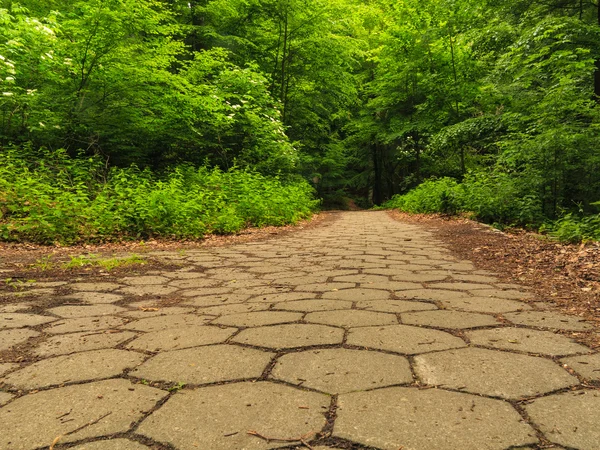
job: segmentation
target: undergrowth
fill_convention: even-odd
[[[200,238],[211,233],[235,233],[249,226],[259,226],[292,224],[311,215],[318,204],[308,183],[302,180],[284,182],[276,177],[268,177],[249,171],[234,169],[226,172],[204,167],[178,166],[160,176],[148,170],[142,170],[136,167],[107,169],[100,158],[71,158],[63,151],[34,151],[24,148],[2,149],[0,156],[0,239],[7,241],[27,241],[45,244],[68,244],[154,237],[185,238]]]
[[[550,220],[544,216],[540,198],[524,186],[519,184],[519,180],[504,174],[479,174],[468,174],[461,183],[451,178],[432,179],[425,181],[404,195],[397,195],[381,206],[386,209],[398,209],[405,212],[418,213],[466,214],[474,219],[502,228],[508,226],[517,226],[532,229],[537,229],[563,242],[600,241],[600,214],[583,215],[572,213],[567,213],[557,220]]]

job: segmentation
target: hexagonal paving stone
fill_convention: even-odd
[[[0,377],[6,373],[7,373],[10,371],[19,367],[19,364],[11,363],[0,363]]]
[[[56,436],[62,436],[60,444],[98,436],[103,436],[126,431],[159,401],[169,393],[146,386],[133,384],[126,380],[118,379],[71,386],[39,392],[16,399],[9,405],[0,409],[0,421],[3,425],[3,431],[0,435],[0,448],[9,449],[26,449],[42,447],[50,447]],[[32,421],[32,411],[36,412]]]
[[[398,384],[411,383],[413,379],[409,363],[405,357],[370,351],[342,349],[321,349],[287,354],[279,358],[274,368],[271,377],[301,386],[309,387],[330,394],[344,393],[358,390],[362,390]]]
[[[0,315],[0,330],[4,329],[19,328],[29,326],[36,326],[57,320],[55,317],[44,316],[32,314],[16,313],[4,313]]]
[[[537,443],[534,429],[524,423],[519,415],[509,404],[502,401],[484,398],[472,395],[440,390],[420,390],[415,388],[391,387],[374,391],[344,394],[340,395],[338,402],[337,418],[334,429],[334,436],[363,444],[387,450],[396,450],[403,448],[414,450],[428,450],[435,449],[456,450],[505,449],[509,447]]]
[[[396,300],[367,300],[365,301],[360,301],[356,303],[356,308],[361,309],[375,311],[395,313],[410,312],[408,311],[434,310],[438,308],[432,303],[418,302],[419,301]]]
[[[122,287],[122,285],[114,283],[106,282],[78,282],[69,284],[69,287],[77,291],[111,291]]]
[[[449,282],[433,283],[428,286],[431,288],[439,289],[460,290],[470,290],[489,289],[493,287],[485,284],[474,283],[470,283],[457,281],[455,282]]]
[[[489,315],[466,312],[443,310],[432,311],[405,313],[401,315],[402,323],[407,324],[442,328],[457,329],[465,329],[486,326],[499,325],[498,320]]]
[[[193,306],[198,307],[219,306],[240,304],[245,302],[251,297],[246,294],[219,294],[219,295],[195,297],[185,301],[185,305]]]
[[[50,358],[37,362],[10,374],[2,379],[3,382],[21,389],[31,389],[66,383],[106,378],[118,375],[126,369],[139,365],[146,357],[142,354],[114,349],[106,349]]]
[[[490,289],[489,289],[482,290],[477,290],[476,295],[485,296],[508,299],[520,300],[533,298],[533,294],[517,290]]]
[[[125,439],[112,439],[108,440],[102,440],[98,441],[90,442],[73,447],[70,448],[70,450],[147,450],[151,447],[148,447],[139,443]]]
[[[101,332],[84,332],[53,336],[38,345],[34,351],[37,356],[47,356],[60,355],[101,349],[106,348],[111,348],[136,336],[135,333],[125,331],[108,333],[100,331]]]
[[[513,399],[536,395],[579,384],[578,380],[552,361],[544,358],[476,348],[468,348],[423,355],[415,357],[415,372],[426,384],[439,385],[468,392]]]
[[[191,313],[195,312],[193,307],[184,305],[182,306],[164,306],[147,304],[144,306],[138,306],[136,310],[127,310],[119,314],[121,316],[136,319],[151,318],[149,317],[172,315],[178,315]],[[129,304],[130,307],[136,305],[134,304]]]
[[[220,343],[225,341],[237,331],[235,328],[221,328],[207,325],[199,326],[194,325],[192,326],[182,326],[148,333],[134,340],[127,345],[127,348],[154,352],[161,351],[178,349]]]
[[[177,328],[183,326],[202,326],[215,317],[190,314],[176,314],[174,315],[165,315],[146,318],[131,322],[121,328],[126,329],[149,332],[157,331],[172,328]]]
[[[183,279],[172,281],[168,285],[182,289],[196,289],[208,287],[214,287],[218,286],[221,282],[220,280],[216,280],[205,278],[194,278],[190,279]]]
[[[305,320],[307,322],[344,327],[353,327],[379,325],[389,325],[398,323],[397,317],[393,314],[361,310],[344,310],[340,311],[329,311],[313,312],[306,315]]]
[[[214,320],[210,323],[216,324],[240,327],[253,327],[276,324],[296,322],[303,318],[303,313],[289,312],[265,311],[260,312],[253,312],[227,315]]]
[[[600,428],[598,424],[598,413],[600,409],[600,391],[595,390],[591,391],[581,391],[567,392],[538,399],[524,407],[534,423],[538,425],[546,437],[551,441],[568,447],[583,450],[598,450],[600,441]]]
[[[287,324],[248,329],[244,330],[231,340],[240,343],[262,347],[277,349],[284,348],[293,348],[318,345],[339,344],[343,341],[344,330],[322,325],[304,324]]]
[[[153,275],[155,276],[138,276],[126,277],[119,280],[124,283],[133,286],[139,286],[158,285],[162,285],[167,283],[170,281],[167,277],[159,276]]]
[[[356,274],[350,275],[338,276],[334,278],[334,281],[350,282],[355,283],[367,283],[384,282],[389,281],[387,276],[368,274]]]
[[[264,303],[289,302],[287,301],[314,299],[317,295],[305,292],[284,292],[282,293],[273,293],[269,294],[257,295],[248,301],[250,303],[257,303],[255,302]]]
[[[141,424],[137,432],[151,438],[183,449],[194,448],[217,450],[243,449],[248,450],[261,450],[286,445],[281,443],[269,442],[248,433],[249,429],[263,436],[291,439],[298,438],[318,432],[325,424],[323,413],[327,411],[330,401],[328,396],[312,392],[306,392],[289,387],[267,382],[239,383],[218,386],[212,386],[192,391],[180,391]],[[198,416],[210,418],[210,427],[198,420]]]
[[[118,313],[127,311],[128,309],[109,304],[96,304],[98,305],[82,306],[64,306],[48,309],[47,311],[52,314],[65,318],[76,318],[96,316],[114,315]]]
[[[14,346],[25,342],[31,338],[36,337],[41,334],[33,330],[25,329],[8,329],[6,330],[0,331],[0,351],[7,350]]]
[[[205,314],[218,316],[234,314],[253,312],[258,311],[263,311],[269,309],[270,305],[269,304],[255,303],[247,303],[245,304],[236,304],[205,307],[199,310],[200,313]]]
[[[67,296],[64,298],[79,300],[86,303],[93,304],[104,304],[115,303],[123,299],[125,296],[112,293],[98,292],[94,292],[87,291],[83,292],[78,292]]]
[[[175,287],[160,285],[135,285],[133,286],[129,286],[118,290],[119,293],[129,294],[139,296],[148,295],[159,296],[168,295],[176,292],[179,288]]]
[[[341,282],[326,282],[322,283],[300,284],[294,287],[296,291],[310,292],[321,293],[325,293],[333,291],[337,291],[343,289],[349,289],[355,287],[355,283]]]
[[[466,333],[472,344],[490,347],[556,356],[587,352],[591,349],[576,343],[567,337],[547,331],[543,331],[520,328],[505,327],[487,330],[479,330]]]
[[[588,330],[593,328],[591,324],[584,322],[581,318],[548,311],[528,311],[516,313],[506,314],[503,316],[508,320],[514,323],[524,325],[562,330],[583,331]]]
[[[494,313],[498,314],[501,313],[512,312],[526,310],[530,310],[532,307],[525,303],[519,301],[493,298],[479,297],[467,297],[463,298],[460,298],[444,300],[440,301],[445,308],[450,309],[462,310],[471,312]]]
[[[322,299],[333,299],[353,301],[372,300],[382,300],[389,299],[392,295],[389,293],[381,290],[361,288],[356,288],[354,289],[348,289],[340,291],[326,292],[322,295]]]
[[[562,359],[561,361],[569,366],[586,379],[600,381],[600,353],[589,355],[575,356]]]
[[[422,300],[442,301],[452,299],[462,299],[466,298],[468,299],[473,298],[467,293],[442,289],[438,289],[422,288],[424,289],[402,290],[395,293],[399,298]]]
[[[167,352],[158,354],[147,361],[129,375],[145,379],[157,381],[182,382],[188,384],[202,384],[254,378],[259,378],[275,354],[231,345],[215,345]]]
[[[416,272],[411,272],[413,273],[397,274],[392,276],[391,279],[395,281],[403,281],[419,283],[439,281],[445,280],[448,277],[445,274],[441,275],[422,273]]]
[[[0,392],[0,406],[4,405],[5,404],[14,397],[14,395],[3,392]]]
[[[310,299],[312,300],[302,300],[278,303],[274,305],[274,309],[283,310],[308,312],[321,311],[330,311],[344,309],[352,309],[352,301],[334,300]]]
[[[127,319],[110,316],[106,316],[102,317],[95,317],[59,320],[52,324],[43,331],[53,334],[60,334],[73,332],[94,331],[108,329],[113,329],[128,322]]]
[[[348,336],[347,343],[355,346],[385,350],[406,354],[415,354],[462,347],[466,346],[465,342],[461,339],[443,331],[433,330],[403,325],[392,325],[390,326],[379,326],[355,328],[350,330]]]

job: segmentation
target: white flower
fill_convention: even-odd
[[[15,94],[12,92],[3,92],[2,95],[5,96],[11,96]]]

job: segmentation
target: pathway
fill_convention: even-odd
[[[585,331],[591,326],[572,317],[545,310],[545,304],[524,302],[531,294],[519,286],[502,284],[491,273],[475,269],[469,261],[456,260],[432,235],[415,226],[395,222],[384,212],[341,213],[335,221],[273,239],[183,252],[155,252],[153,257],[181,264],[181,269],[104,281],[38,283],[30,293],[48,297],[58,288],[71,294],[61,299],[67,303],[34,314],[26,311],[35,301],[16,303],[0,308],[0,352],[29,341],[34,362],[24,365],[8,361],[0,366],[0,449],[141,450],[145,449],[224,450],[280,448],[430,449],[472,449],[547,448],[551,441],[557,448],[600,449],[600,355],[571,340],[563,331]]]

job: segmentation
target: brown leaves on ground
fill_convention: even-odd
[[[452,252],[465,259],[471,260],[477,268],[495,272],[505,283],[513,283],[531,287],[539,300],[543,300],[555,305],[562,312],[579,316],[593,322],[600,328],[600,243],[573,244],[559,243],[539,234],[518,230],[511,230],[507,233],[501,232],[486,225],[466,219],[436,215],[414,215],[391,211],[391,215],[398,220],[423,226],[445,243]],[[595,342],[587,342],[600,347],[600,339],[596,335]]]

